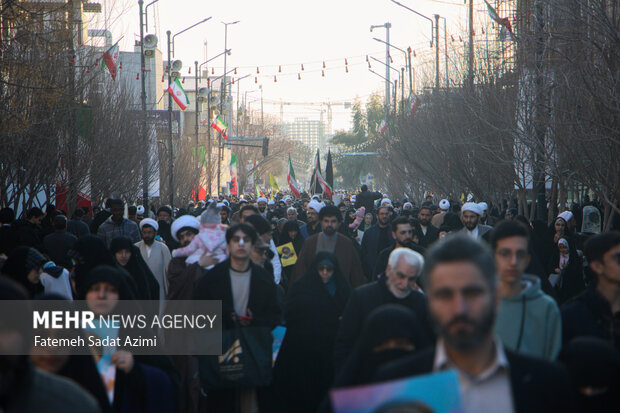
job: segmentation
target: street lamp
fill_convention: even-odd
[[[432,19],[394,0],[389,0],[392,2],[423,18],[431,22],[431,46],[433,41],[432,40],[435,36],[434,32],[435,24]],[[435,87],[437,91],[439,86],[438,84],[440,82],[438,81],[439,77],[438,68],[438,51],[436,54],[436,83]],[[435,44],[437,48],[438,42],[438,38]],[[435,18],[438,19],[439,15],[435,15]]]
[[[370,56],[370,58],[383,65],[392,70],[396,71],[399,81],[402,87],[403,84],[403,80],[401,76],[401,71],[388,65],[377,59],[372,56]],[[396,105],[396,98],[397,100],[396,92],[397,90],[395,86],[394,93],[394,108],[395,112],[397,110]],[[404,95],[402,97],[404,100]]]
[[[172,128],[172,96],[168,91],[168,117],[169,135],[168,139],[169,149],[169,186],[170,192],[169,196],[170,206],[172,209],[174,205],[174,193],[173,170],[174,163],[173,162],[173,151]],[[172,72],[171,51],[174,57],[174,41],[175,37],[185,32],[198,25],[208,21],[212,17],[208,17],[182,30],[171,37],[171,31],[167,30],[167,51],[168,59],[167,63],[168,79],[168,88],[170,88],[172,81]],[[178,61],[181,66],[183,64],[179,61]]]
[[[391,27],[391,23],[387,22],[382,25],[370,25],[370,32],[372,32],[374,28],[379,28],[384,27],[386,30],[386,73],[385,78],[386,82],[385,95],[385,101],[386,119],[389,118],[390,104],[390,88],[389,83],[390,85],[389,76],[389,57],[390,59],[389,50],[389,30]]]
[[[221,170],[221,155],[222,147],[221,136],[221,131],[219,135],[220,138],[218,142],[218,161],[217,184],[217,194],[219,198],[220,192]],[[226,96],[225,84],[225,78],[222,83],[220,101],[220,114],[223,110],[224,101]],[[239,20],[227,23],[223,22],[222,23],[225,27],[225,45],[224,49],[227,50],[227,29],[228,25],[232,25],[236,24],[240,22]],[[226,55],[224,55],[224,77],[226,74],[227,62]]]
[[[207,180],[209,183],[209,195],[212,193],[210,192],[211,186],[211,129],[210,125],[207,125],[207,149],[206,153],[207,161]],[[200,77],[201,70],[202,66],[219,57],[225,54],[230,55],[232,49],[228,49],[224,51],[200,64],[196,72],[198,77]],[[210,99],[211,91],[210,82],[208,79],[207,86],[207,111],[208,115],[207,118],[207,122],[210,122]]]
[[[383,43],[403,53],[405,58],[406,66],[409,75],[410,93],[413,91],[413,80],[412,76],[411,57],[411,48],[410,48],[406,51],[398,47],[388,43],[382,40],[377,38],[373,38],[373,40]]]
[[[396,94],[396,85],[395,83],[384,76],[376,72],[369,68],[368,70],[372,73],[376,75],[385,80],[388,87],[391,85],[393,85],[395,90],[394,89],[394,94]],[[389,116],[385,118],[387,123],[389,120]]]

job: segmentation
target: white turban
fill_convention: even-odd
[[[481,202],[477,205],[479,205],[483,211],[488,211],[488,204],[485,202]]]
[[[388,204],[391,206],[392,205],[392,201],[388,198],[383,198],[381,201],[380,205],[383,206],[383,204],[387,203]]]
[[[258,198],[257,203],[263,202],[267,203],[268,202],[267,198],[263,197],[259,197],[261,198]]]
[[[313,200],[321,201],[320,200],[320,196],[318,195],[314,195],[310,198]]]
[[[172,222],[171,229],[172,237],[178,242],[177,232],[184,228],[192,228],[198,231],[200,227],[200,221],[196,217],[189,215],[183,215]]]
[[[320,211],[323,207],[322,203],[319,202],[313,199],[313,200],[309,202],[307,208],[315,210],[318,213],[320,213]]]
[[[413,206],[411,202],[407,202],[403,205],[403,209],[407,209],[407,207],[409,207],[413,208]]]
[[[484,211],[482,209],[479,204],[472,202],[467,202],[469,203],[465,203],[461,209],[462,214],[463,213],[467,211],[473,212],[478,215],[482,216]]]
[[[145,218],[140,221],[139,226],[140,230],[142,230],[143,226],[147,225],[151,226],[156,230],[154,231],[158,231],[158,223],[153,219],[149,218]]]
[[[558,215],[558,218],[562,218],[563,219],[567,222],[569,222],[573,217],[573,213],[569,211],[565,211]]]
[[[450,202],[446,199],[442,199],[439,204],[440,209],[444,211],[445,211],[449,210],[450,206]]]
[[[275,201],[273,199],[268,201],[268,205],[275,205]]]

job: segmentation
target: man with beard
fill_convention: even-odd
[[[430,206],[422,206],[418,213],[418,218],[420,229],[418,233],[419,245],[427,249],[433,242],[437,241],[439,235],[439,231],[436,227],[431,224],[431,220],[433,216],[432,211]]]
[[[387,206],[379,206],[377,213],[377,224],[371,227],[364,232],[364,234],[361,245],[362,254],[366,271],[369,276],[372,276],[372,272],[374,271],[379,253],[385,249],[394,245],[394,239],[390,228],[389,221],[390,214]]]
[[[315,200],[313,200],[308,203],[306,213],[307,220],[307,224],[300,227],[300,232],[304,239],[308,238],[310,236],[321,232],[321,226],[319,222],[319,214],[324,205]]]
[[[493,258],[487,247],[469,237],[461,235],[447,238],[428,251],[424,273],[427,289],[429,310],[439,336],[436,347],[419,354],[382,366],[376,376],[377,380],[389,380],[451,369],[457,371],[464,412],[574,412],[573,396],[567,372],[564,368],[542,360],[514,353],[504,348],[500,340],[493,335],[493,327],[498,304],[497,283]]]
[[[150,218],[144,218],[139,225],[143,240],[134,244],[140,249],[141,255],[153,274],[159,285],[159,293],[160,310],[163,309],[168,289],[168,283],[166,275],[167,269],[171,258],[171,254],[167,246],[163,243],[155,240],[159,226],[157,222]]]
[[[268,219],[268,212],[267,207],[268,199],[264,197],[259,197],[257,201],[257,205],[259,213],[262,217]]]
[[[170,252],[180,247],[180,245],[173,235],[171,230],[171,226],[173,222],[173,214],[172,209],[168,206],[161,206],[157,211],[157,221],[159,228],[158,232],[161,237],[169,249]]]
[[[394,220],[391,225],[392,231],[392,235],[395,240],[395,245],[384,249],[379,255],[373,274],[373,279],[375,280],[382,274],[383,274],[388,264],[388,260],[391,253],[397,248],[408,248],[424,256],[425,248],[418,245],[413,241],[414,230],[408,218],[401,216]]]
[[[112,240],[112,239],[123,236],[128,237],[133,243],[140,241],[140,232],[136,223],[128,219],[123,217],[124,211],[124,202],[119,199],[108,199],[108,203],[110,207],[111,216],[100,225],[97,231],[97,236],[103,240],[108,249]]]
[[[374,282],[355,289],[352,293],[343,314],[336,340],[334,349],[336,371],[340,369],[353,349],[361,333],[365,320],[374,309],[386,304],[395,304],[404,306],[412,310],[424,327],[424,333],[431,337],[432,329],[428,322],[428,313],[425,296],[418,291],[417,281],[422,272],[424,264],[424,258],[418,253],[406,248],[397,248],[390,254],[389,261],[385,272],[385,276]]]
[[[483,211],[479,204],[472,202],[468,202],[463,205],[461,209],[461,220],[464,226],[464,228],[460,231],[474,239],[482,239],[488,242],[488,238],[493,227],[480,224],[480,219],[483,215]]]
[[[290,286],[296,280],[304,275],[313,261],[317,253],[321,251],[327,251],[335,254],[338,258],[342,273],[353,288],[366,283],[360,257],[351,239],[337,232],[343,219],[337,206],[330,205],[320,209],[319,218],[322,232],[311,236],[306,239],[292,273],[289,282]]]

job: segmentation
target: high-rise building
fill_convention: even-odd
[[[283,124],[283,133],[288,139],[301,142],[313,149],[325,146],[326,137],[325,132],[325,123],[319,120],[312,120],[305,118],[296,118],[294,122]]]

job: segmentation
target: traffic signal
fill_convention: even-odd
[[[267,137],[263,139],[262,146],[262,153],[263,157],[267,157],[268,155],[269,137],[268,139]]]

